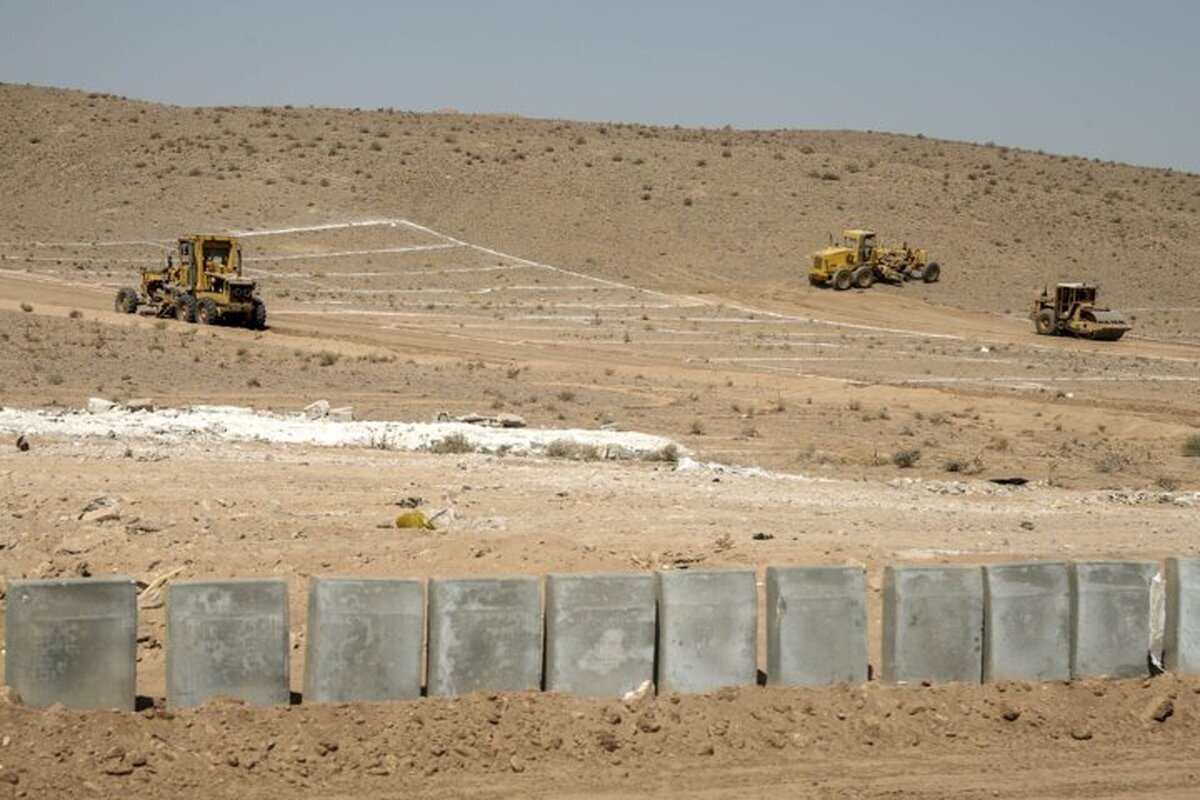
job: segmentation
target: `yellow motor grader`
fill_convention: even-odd
[[[1046,288],[1031,304],[1030,317],[1034,322],[1037,333],[1043,335],[1066,335],[1089,339],[1113,341],[1118,340],[1131,328],[1118,311],[1096,305],[1097,287],[1084,283],[1059,283],[1052,295]]]
[[[832,245],[814,253],[809,271],[809,283],[819,286],[831,286],[838,291],[854,287],[866,289],[879,280],[897,283],[915,279],[929,283],[939,280],[941,266],[935,261],[930,261],[926,250],[912,248],[905,244],[898,248],[883,247],[878,244],[875,232],[861,229],[848,229],[843,232],[843,242],[841,246]]]
[[[179,238],[175,252],[167,254],[165,265],[160,269],[142,270],[140,290],[129,286],[118,289],[113,306],[117,312],[134,313],[141,306],[152,307],[158,317],[173,317],[183,322],[209,324],[230,321],[255,330],[266,326],[266,307],[257,294],[256,281],[243,277],[241,248],[236,237],[215,235],[192,235]]]

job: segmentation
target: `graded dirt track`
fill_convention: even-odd
[[[1200,555],[1200,474],[1183,445],[1200,427],[1200,351],[1184,254],[1193,244],[1192,176],[942,142],[851,134],[677,132],[518,120],[319,110],[182,110],[101,97],[1,86],[9,201],[0,210],[0,397],[5,408],[82,408],[90,397],[152,399],[160,408],[223,403],[293,414],[317,398],[354,407],[356,419],[429,421],[440,413],[520,414],[534,428],[615,428],[667,435],[699,464],[603,459],[584,451],[553,458],[227,441],[217,435],[77,439],[49,433],[30,435],[25,453],[0,438],[0,570],[6,577],[127,574],[146,582],[182,567],[181,578],[282,575],[290,585],[293,689],[302,676],[306,579],[313,574],[440,576],[669,569],[823,563],[861,564],[869,571],[872,663],[877,665],[881,567],[896,563],[985,563],[1033,558],[1158,558]],[[1200,778],[1200,685],[1195,678],[1033,685],[838,688],[811,692],[759,687],[622,704],[529,693],[352,707],[248,708],[220,701],[186,713],[163,709],[165,612],[153,601],[139,613],[139,714],[36,712],[0,700],[0,796],[266,797],[522,796],[829,797],[1191,797]],[[254,228],[244,250],[270,310],[266,332],[115,314],[111,295],[186,230]],[[1114,269],[1101,283],[1117,297],[1171,296],[1173,311],[1141,312],[1133,334],[1113,344],[1034,336],[1019,299],[1058,275],[1021,271],[1049,258],[1068,220],[1096,263],[1125,238],[1162,237],[1162,254],[1136,253],[1144,281]],[[791,245],[863,217],[942,241],[943,282],[837,293],[804,286]],[[440,518],[437,532],[398,531],[390,523],[410,497]],[[1045,230],[1017,209],[1026,183],[1057,201]],[[943,158],[951,199],[976,221],[930,203],[920,173],[940,184]],[[654,187],[644,201],[613,172],[638,167]],[[100,496],[117,508],[114,518],[87,523],[80,513]],[[907,210],[889,210],[874,185],[887,174]],[[660,187],[686,186],[692,205],[658,203]],[[800,197],[768,198],[776,178],[804,188]],[[830,158],[842,179],[804,178]],[[485,162],[455,150],[526,153]],[[118,183],[142,187],[121,202]]]

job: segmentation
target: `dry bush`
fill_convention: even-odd
[[[442,438],[431,442],[427,445],[426,451],[437,454],[459,454],[473,452],[474,448],[468,438],[463,433],[453,433]]]
[[[657,450],[649,451],[643,455],[642,459],[649,462],[677,463],[679,459],[679,451],[677,445],[670,443]]]
[[[899,468],[910,468],[914,466],[921,457],[921,451],[917,449],[902,449],[893,453],[891,457],[892,463]]]
[[[579,461],[587,461],[602,460],[605,454],[603,448],[565,439],[558,439],[550,442],[546,448],[546,455],[552,458],[558,458]]]
[[[1187,457],[1200,457],[1200,434],[1191,434],[1184,442],[1182,446],[1182,454]]]

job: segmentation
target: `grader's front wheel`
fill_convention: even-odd
[[[1051,335],[1054,331],[1054,314],[1048,309],[1043,309],[1035,316],[1035,327],[1038,334],[1043,335]]]
[[[114,310],[120,313],[134,313],[138,305],[138,298],[137,293],[132,287],[122,287],[117,293],[114,302]]]
[[[262,330],[266,328],[266,324],[267,314],[265,304],[255,299],[249,320],[249,327],[255,330]]]

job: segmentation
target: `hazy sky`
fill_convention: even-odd
[[[902,132],[1074,154],[1200,172],[1200,0],[893,0],[794,0],[594,0],[428,0],[424,2],[348,0],[94,0],[0,0],[0,81],[96,90],[179,105],[282,105],[513,112],[528,116],[735,128],[840,128]]]

